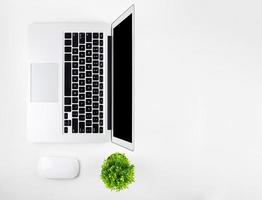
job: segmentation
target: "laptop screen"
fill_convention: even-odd
[[[113,83],[113,136],[120,139],[132,143],[132,14],[127,17],[119,24],[113,29]]]

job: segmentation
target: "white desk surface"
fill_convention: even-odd
[[[25,104],[25,90],[28,77],[26,73],[27,49],[27,27],[29,23],[40,21],[69,21],[102,20],[111,22],[134,2],[127,0],[100,0],[94,1],[79,0],[0,0],[0,123],[0,200],[46,200],[129,199],[156,200],[160,199],[201,200],[254,200],[262,198],[262,48],[262,22],[261,1],[257,0],[246,1],[232,0],[213,1],[199,0],[144,0],[136,1],[136,142],[136,149],[133,153],[112,144],[58,145],[38,145],[27,143],[25,136],[26,109]],[[99,178],[101,163],[108,155],[117,151],[124,152],[136,166],[136,182],[126,191],[117,193],[106,190]],[[41,155],[71,155],[80,158],[82,166],[80,178],[70,181],[53,181],[40,178],[36,172],[37,161]]]

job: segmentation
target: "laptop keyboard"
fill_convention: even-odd
[[[64,34],[64,114],[63,119],[64,133],[71,133],[75,134],[80,133],[103,133],[104,122],[103,118],[104,104],[104,76],[103,72],[104,46],[103,33],[66,32]]]

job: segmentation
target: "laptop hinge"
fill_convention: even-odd
[[[108,36],[108,48],[107,50],[108,54],[107,59],[108,57],[108,64],[107,62],[108,70],[108,79],[107,77],[108,83],[107,82],[108,89],[108,100],[107,105],[108,103],[107,109],[108,107],[107,118],[107,130],[111,130],[112,128],[112,36]]]

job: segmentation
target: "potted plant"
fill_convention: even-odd
[[[104,161],[102,165],[101,175],[100,176],[102,180],[106,187],[107,188],[111,190],[118,191],[125,189],[127,189],[130,184],[134,182],[134,165],[130,164],[129,160],[128,159],[124,154],[119,153],[115,153],[111,155],[105,160]]]

